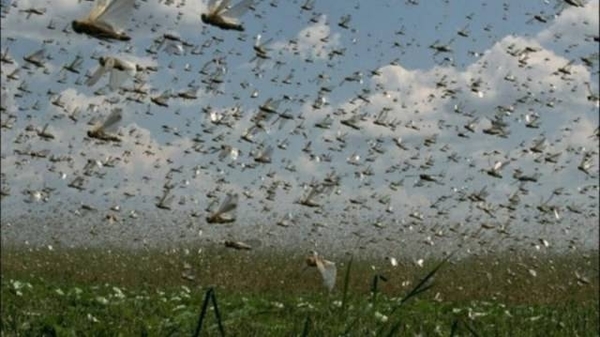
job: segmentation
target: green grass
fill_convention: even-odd
[[[180,250],[165,252],[149,251],[143,252],[79,250],[56,251],[3,248],[1,260],[1,313],[0,330],[3,336],[146,336],[193,336],[206,292],[213,287],[226,336],[301,336],[306,331],[308,336],[366,336],[410,335],[439,336],[596,336],[600,333],[598,292],[598,253],[527,256],[512,255],[472,257],[443,264],[430,278],[425,278],[442,261],[429,261],[422,269],[406,262],[395,269],[377,261],[354,258],[349,269],[350,256],[337,257],[338,283],[331,295],[326,292],[315,269],[303,270],[302,256],[288,252],[242,252],[209,247],[200,254]],[[213,306],[209,304],[200,336],[219,336],[218,327]],[[386,280],[378,279],[376,296],[372,293],[374,275],[384,275]],[[180,277],[184,270],[195,277],[192,281]],[[575,276],[575,272],[586,277],[585,282]],[[536,271],[535,277],[530,274],[530,268]]]

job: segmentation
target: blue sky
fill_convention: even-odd
[[[598,247],[598,138],[593,136],[598,124],[598,1],[587,1],[583,9],[558,1],[419,1],[418,6],[402,1],[315,1],[311,13],[300,9],[302,2],[260,1],[241,18],[246,32],[224,31],[202,24],[200,16],[207,6],[201,1],[138,1],[126,29],[132,41],[107,43],[61,29],[90,11],[94,2],[60,1],[19,1],[3,9],[2,46],[15,61],[2,64],[3,121],[13,121],[12,129],[2,128],[2,186],[11,193],[2,199],[2,240],[68,244],[75,242],[131,244],[144,241],[150,244],[188,242],[196,240],[255,239],[267,245],[352,246],[358,237],[386,253],[410,246],[416,251],[447,249],[463,241],[473,249],[496,249],[515,244],[531,248],[546,239],[552,247],[580,246]],[[95,92],[107,83],[106,77],[93,87],[75,84],[99,64],[92,56],[115,55],[158,71],[145,71],[136,81],[144,81],[150,93],[135,103],[123,89],[98,96]],[[270,98],[280,101],[278,112],[288,109],[296,119],[257,134],[252,144],[240,139],[260,105]],[[86,138],[90,119],[105,117],[115,107],[123,108],[123,120],[118,126],[123,140],[119,146]],[[205,208],[215,199],[223,199],[228,191],[240,193],[236,222],[218,227],[204,223]],[[318,199],[322,206],[313,210],[295,202],[307,192],[305,184],[320,182],[333,171],[342,178],[337,188]],[[201,55],[187,47],[182,55],[146,52],[153,40],[173,31],[194,46],[206,45]],[[203,82],[211,77],[198,72],[209,60],[221,57],[226,61],[225,82],[212,91]],[[104,161],[109,157],[118,158],[114,167],[100,166],[87,180],[84,192],[67,187],[90,159]],[[170,99],[168,109],[151,103],[150,98],[170,89],[175,93],[185,90],[191,82],[200,86],[197,100]],[[44,69],[21,69],[18,81],[6,77],[25,63],[22,58],[44,46],[48,56]],[[207,111],[226,113],[237,105],[243,116],[229,127],[211,123]],[[484,133],[496,115],[501,115],[511,133],[505,139]],[[162,210],[155,206],[165,183],[174,183],[172,211]],[[267,42],[269,59],[257,64],[252,46],[257,33]],[[220,161],[215,151],[225,144],[241,150],[239,158]],[[540,177],[519,192],[519,181],[512,177],[515,169]],[[510,161],[499,180],[484,173],[497,161]],[[271,145],[274,149],[270,164],[255,163],[254,154]],[[84,57],[80,75],[60,71],[78,55]],[[397,122],[395,128],[373,124],[381,109],[388,109],[388,120]],[[15,150],[50,150],[47,159],[15,154]],[[353,114],[362,115],[359,131],[340,123]],[[502,207],[515,191],[521,199],[514,212]],[[34,132],[47,123],[54,139],[46,142]],[[484,188],[489,194],[484,201],[470,201],[466,197]],[[526,128],[525,115],[539,115],[539,128]],[[328,115],[334,120],[330,129],[319,129],[313,125]],[[53,188],[46,201],[30,197],[47,186]],[[289,212],[296,220],[289,228],[275,225]],[[313,105],[324,85],[332,90],[321,94],[326,104],[316,110]],[[435,54],[431,44],[449,44],[452,52]],[[589,175],[577,169],[584,155],[590,157]],[[559,187],[564,189],[546,204],[551,211],[545,213],[538,208]],[[32,93],[15,97],[22,80],[27,82]],[[543,138],[545,147],[540,154],[529,150],[534,142]],[[52,219],[42,227],[31,225],[30,217]],[[27,17],[27,8],[46,8],[45,14]],[[437,177],[440,183],[419,181],[419,173]],[[266,200],[267,188],[277,184],[275,200]],[[352,15],[347,30],[337,25],[344,15]],[[76,123],[67,117],[78,106],[81,114]],[[117,227],[106,227],[106,215],[117,218]],[[475,118],[475,133],[466,132],[464,125]],[[362,82],[343,80],[361,71]],[[570,75],[557,71],[571,60]],[[69,157],[69,161],[49,161],[50,155]],[[49,103],[60,94],[64,108]],[[98,211],[81,210],[81,203],[93,205]],[[543,159],[560,152],[556,164]],[[348,164],[348,157],[359,156],[358,165]],[[400,138],[408,150],[399,149],[394,140]],[[135,80],[129,79],[121,87],[132,88]],[[500,112],[499,106],[512,107],[511,113]],[[386,206],[378,201],[387,195],[391,201]],[[318,82],[319,74],[328,76],[329,81]],[[466,26],[467,38],[456,34]],[[276,146],[287,138],[286,150]],[[534,14],[545,18],[545,23],[533,19]],[[471,88],[479,80],[479,94]],[[301,150],[310,142],[311,153]],[[409,216],[422,213],[423,221]],[[57,29],[46,28],[52,19]],[[345,133],[344,144],[335,138]],[[292,73],[289,85],[282,81]],[[526,46],[536,50],[525,55]]]

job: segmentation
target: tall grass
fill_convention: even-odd
[[[120,287],[153,289],[157,287],[174,287],[182,285],[201,288],[214,285],[216,290],[255,294],[268,293],[299,296],[322,291],[322,282],[316,270],[303,270],[305,255],[292,252],[271,252],[235,251],[219,247],[205,248],[199,255],[196,249],[189,249],[189,255],[182,249],[166,251],[150,251],[96,250],[86,249],[49,251],[44,249],[30,251],[3,247],[0,268],[3,277],[21,278],[42,277],[47,280],[65,281],[83,284],[113,284]],[[503,303],[524,304],[545,304],[563,302],[566,297],[575,300],[589,300],[590,290],[598,290],[598,252],[586,254],[561,254],[474,256],[462,259],[451,259],[443,273],[436,276],[437,282],[436,292],[444,301],[496,300]],[[390,281],[379,284],[379,290],[390,296],[401,296],[411,289],[415,280],[439,263],[439,259],[428,260],[422,268],[404,260],[396,269],[384,260],[364,260],[353,257],[347,261],[334,259],[345,272],[344,276],[348,281],[339,280],[334,293],[370,294],[374,274],[384,275]],[[585,286],[576,278],[575,271],[589,279],[589,284]],[[186,264],[194,280],[182,278]],[[530,270],[536,270],[535,278],[530,274]]]
[[[563,336],[568,335],[592,336],[598,334],[598,253],[563,255],[515,255],[479,256],[462,259],[450,258],[426,261],[423,268],[404,262],[396,269],[382,261],[350,258],[336,259],[342,272],[337,287],[330,295],[323,286],[318,272],[302,271],[303,255],[289,252],[241,252],[212,247],[198,254],[197,250],[145,251],[125,251],[71,250],[63,251],[3,249],[1,258],[2,306],[0,329],[3,335],[185,335],[298,336],[362,336],[367,335],[390,336],[412,334],[437,335],[496,335],[500,336],[531,335]]]

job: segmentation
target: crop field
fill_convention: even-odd
[[[156,251],[29,249],[3,246],[1,264],[2,303],[1,328],[2,336],[191,336],[199,331],[201,336],[220,336],[220,327],[226,336],[563,336],[598,336],[600,331],[599,312],[598,252],[552,254],[548,253],[523,254],[511,253],[495,256],[451,257],[447,260],[425,261],[422,267],[409,261],[402,261],[394,268],[386,260],[360,259],[358,254],[337,256],[337,283],[331,294],[325,289],[315,268],[304,268],[304,255],[281,251],[237,251],[219,247]],[[206,298],[208,306],[199,328],[200,313]]]

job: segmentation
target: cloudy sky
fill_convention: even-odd
[[[159,244],[230,238],[259,241],[264,245],[375,245],[384,251],[401,250],[409,245],[421,250],[465,244],[473,249],[496,249],[516,245],[528,247],[598,247],[598,1],[582,1],[582,8],[562,1],[307,1],[277,1],[257,1],[241,18],[245,32],[227,31],[201,23],[200,14],[208,10],[204,1],[138,1],[123,29],[133,38],[128,42],[105,42],[71,31],[71,21],[85,17],[95,2],[61,1],[2,1],[2,242],[75,243]],[[141,66],[135,78],[128,78],[118,90],[110,91],[106,75],[93,86],[85,86],[86,78],[94,72],[101,56],[114,56]],[[236,222],[225,225],[208,225],[208,207],[224,199],[228,193],[239,193]],[[86,133],[115,109],[122,109],[123,120],[110,131],[120,136],[119,144],[89,138]],[[43,67],[32,66],[23,58],[43,48]],[[174,198],[169,211],[155,206],[166,191]],[[267,50],[266,57],[257,57],[253,47],[257,34]],[[79,57],[82,61],[79,74],[63,69]],[[150,100],[165,93],[170,96],[166,108]],[[506,164],[496,178],[488,173],[498,161]],[[301,205],[313,188],[316,207]],[[276,112],[258,114],[269,98]],[[270,164],[255,160],[271,147]],[[237,157],[221,152],[223,146],[240,150]],[[69,187],[75,178],[85,180],[81,189]],[[338,183],[327,187],[326,177],[336,175]],[[193,100],[177,96],[187,91],[197,94]],[[180,42],[163,39],[165,33],[180,37]]]

